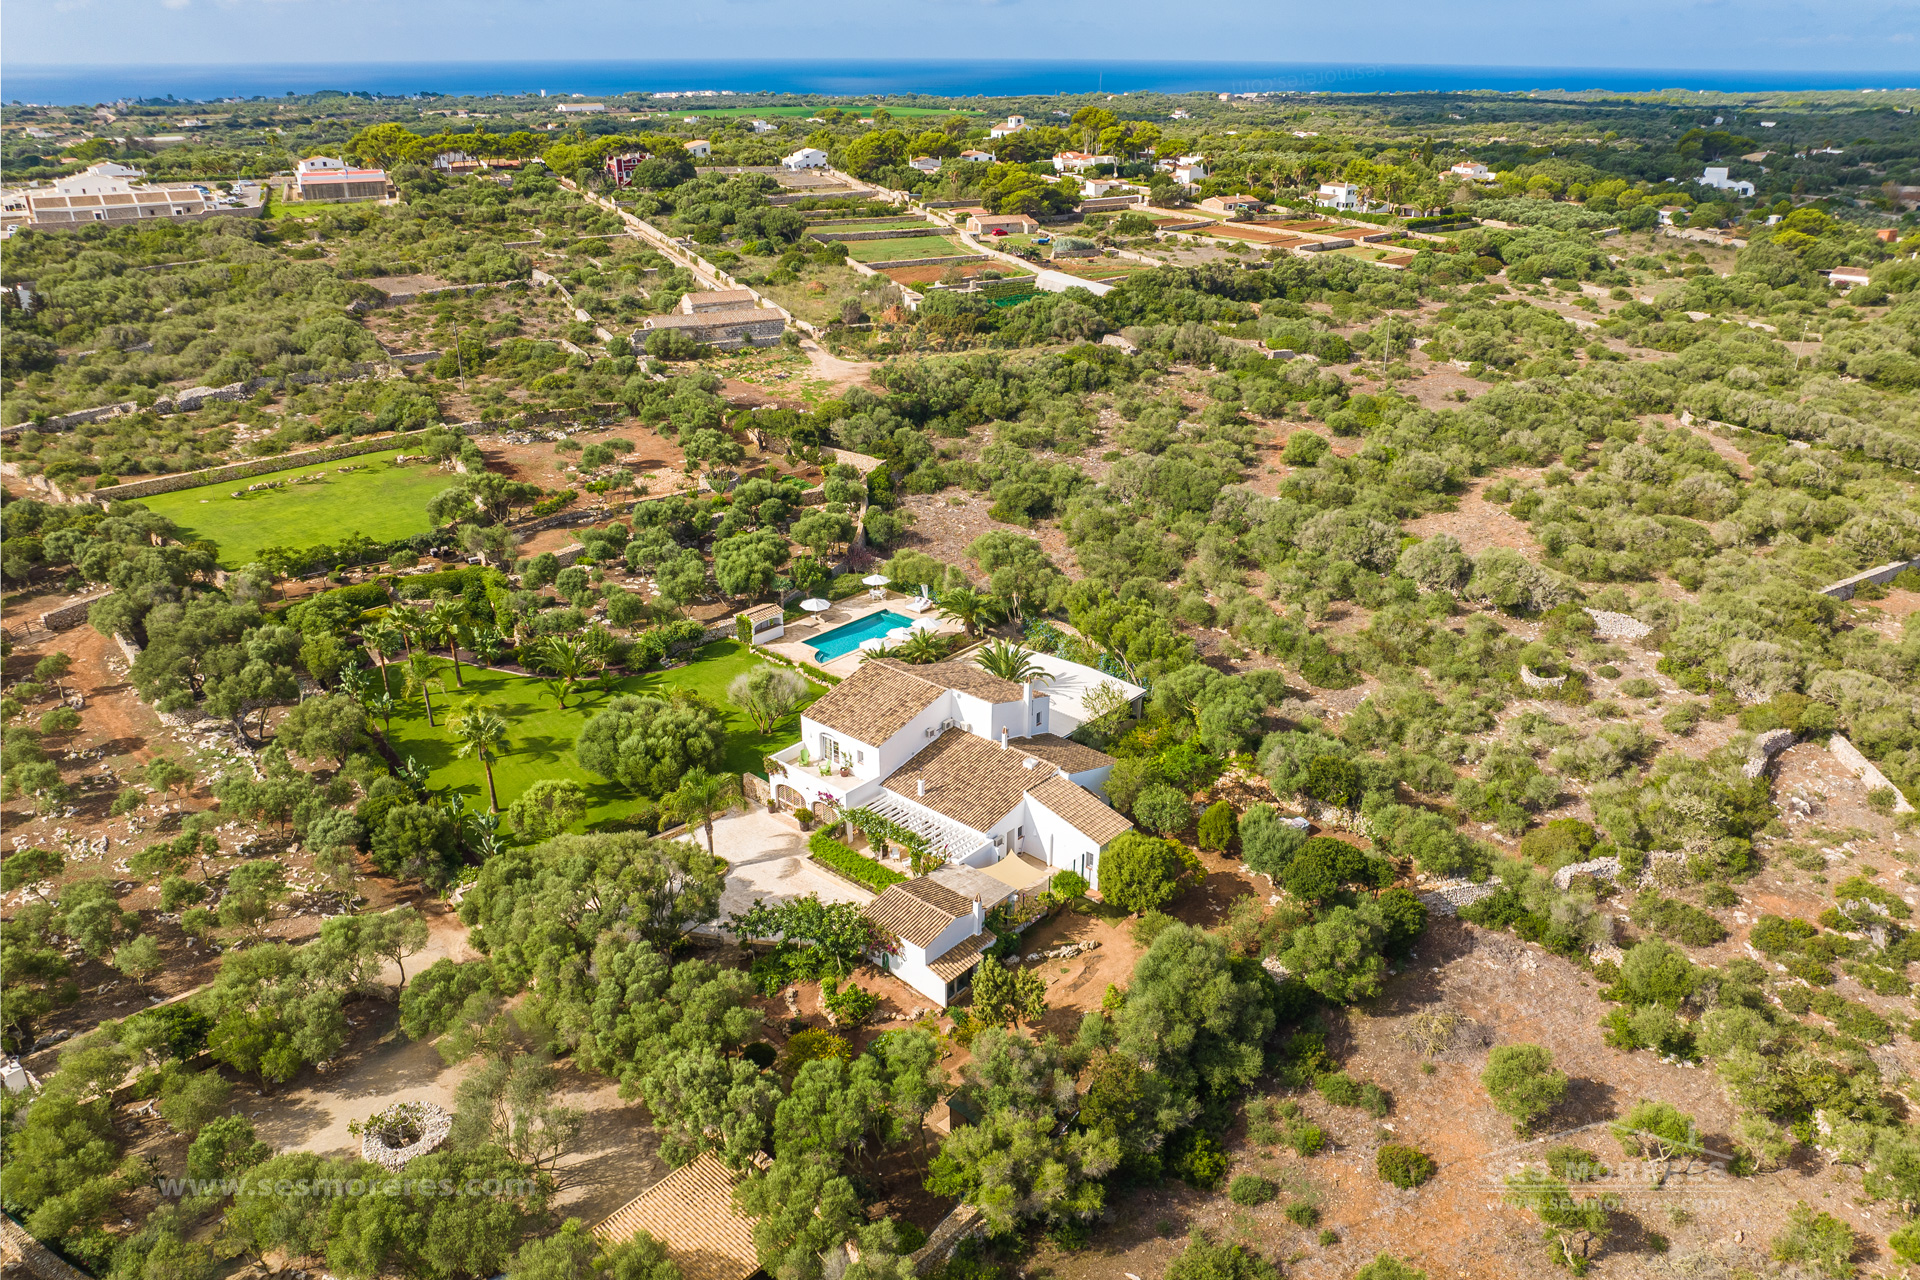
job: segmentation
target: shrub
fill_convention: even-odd
[[[1242,858],[1253,871],[1264,874],[1277,882],[1283,878],[1288,867],[1307,839],[1306,831],[1299,827],[1287,824],[1270,805],[1257,804],[1249,807],[1239,824]]]
[[[1725,927],[1711,914],[1680,900],[1663,898],[1655,891],[1649,890],[1640,894],[1635,900],[1630,913],[1633,922],[1668,938],[1673,938],[1692,946],[1708,946],[1723,941],[1727,935]]]
[[[1431,1157],[1415,1148],[1399,1144],[1385,1144],[1379,1150],[1376,1160],[1376,1170],[1380,1178],[1402,1189],[1409,1189],[1421,1185],[1437,1172],[1437,1166]]]
[[[878,1010],[881,1000],[877,994],[857,985],[850,985],[842,990],[832,979],[823,985],[823,1002],[840,1023],[850,1026],[858,1026],[866,1022]]]
[[[1567,818],[1552,820],[1525,835],[1520,846],[1522,855],[1543,866],[1554,867],[1585,860],[1589,850],[1598,842],[1598,833],[1589,823],[1576,819]]]
[[[1278,1190],[1276,1184],[1267,1178],[1252,1174],[1243,1174],[1234,1178],[1229,1188],[1229,1197],[1234,1204],[1246,1207],[1251,1207],[1267,1203],[1274,1199]]]
[[[834,839],[824,829],[814,833],[807,844],[812,858],[858,884],[878,893],[908,878],[900,873],[884,866],[875,860],[858,853],[846,845]]]
[[[1324,1149],[1326,1145],[1325,1133],[1316,1123],[1304,1122],[1288,1128],[1283,1135],[1285,1144],[1302,1157],[1312,1157]]]
[[[1070,902],[1086,895],[1090,889],[1090,884],[1083,876],[1071,870],[1063,870],[1055,873],[1047,889],[1054,899],[1061,902]]]
[[[1839,1280],[1856,1275],[1856,1269],[1850,1260],[1857,1243],[1851,1226],[1827,1212],[1817,1212],[1804,1202],[1798,1202],[1789,1213],[1787,1227],[1771,1241],[1771,1255],[1778,1261],[1805,1265],[1817,1274]]]
[[[1114,839],[1100,863],[1100,884],[1104,899],[1125,912],[1137,914],[1151,910],[1170,900],[1178,890],[1178,881],[1183,869],[1178,852],[1170,842],[1135,832],[1128,832]]]
[[[1303,1227],[1311,1227],[1319,1222],[1319,1210],[1312,1204],[1305,1201],[1295,1201],[1286,1207],[1285,1216],[1293,1224]]]
[[[784,1067],[788,1073],[797,1072],[806,1062],[824,1059],[848,1060],[851,1056],[851,1049],[847,1041],[832,1032],[815,1028],[806,1028],[793,1034],[787,1042]]]
[[[1387,1253],[1380,1253],[1373,1261],[1355,1273],[1353,1280],[1427,1280],[1427,1273],[1397,1259]]]
[[[1188,797],[1177,789],[1164,783],[1154,783],[1143,788],[1135,799],[1132,808],[1132,816],[1147,829],[1164,836],[1176,835],[1186,830],[1193,821],[1192,806]]]
[[[1567,1076],[1554,1068],[1552,1053],[1540,1045],[1521,1044],[1495,1047],[1482,1076],[1482,1083],[1497,1108],[1514,1120],[1516,1133],[1523,1135],[1565,1097]]]
[[[1199,1190],[1212,1190],[1224,1178],[1228,1165],[1228,1156],[1211,1137],[1193,1130],[1184,1130],[1169,1143],[1169,1168],[1174,1175]]]
[[[1314,1080],[1314,1088],[1321,1096],[1334,1105],[1351,1107],[1358,1106],[1361,1100],[1361,1084],[1343,1071],[1325,1073]]]
[[[1218,851],[1224,851],[1230,848],[1237,834],[1238,822],[1231,804],[1223,800],[1214,803],[1203,812],[1198,825],[1197,842],[1201,848]]]

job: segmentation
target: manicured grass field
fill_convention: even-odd
[[[944,236],[929,235],[902,238],[849,242],[849,257],[859,262],[872,263],[930,257],[959,256],[973,251]]]
[[[798,713],[776,726],[774,734],[762,736],[724,697],[730,680],[764,661],[738,642],[728,639],[702,647],[684,667],[615,681],[605,689],[584,691],[577,687],[562,711],[543,680],[463,666],[464,688],[454,686],[451,665],[441,664],[446,693],[434,692],[435,727],[429,728],[417,695],[393,719],[386,735],[395,751],[429,769],[429,787],[455,789],[483,809],[487,803],[486,778],[478,759],[457,757],[447,723],[477,705],[489,706],[509,721],[508,750],[493,763],[495,784],[503,811],[538,778],[562,778],[580,783],[588,798],[587,826],[627,816],[635,810],[639,797],[581,767],[573,751],[574,740],[590,718],[616,696],[684,688],[698,692],[727,716],[728,737],[723,769],[730,773],[762,772],[762,757],[798,741]],[[397,671],[391,683],[397,700],[403,691]]]
[[[302,548],[325,542],[336,544],[355,531],[375,541],[390,541],[433,528],[425,509],[429,500],[452,483],[454,478],[431,463],[392,464],[400,450],[391,450],[143,498],[142,504],[199,537],[212,540],[220,547],[219,564],[232,570],[255,560],[263,546]],[[230,496],[252,484],[316,473],[327,472],[325,479],[314,483]],[[342,465],[357,469],[340,475]]]

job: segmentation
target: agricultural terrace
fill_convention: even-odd
[[[643,797],[586,769],[575,756],[574,741],[590,719],[613,699],[627,695],[666,696],[677,689],[697,693],[725,716],[727,735],[723,762],[716,772],[763,773],[762,758],[799,740],[797,713],[763,736],[726,698],[727,685],[737,676],[766,661],[735,640],[724,640],[697,649],[685,666],[574,688],[563,710],[556,704],[557,683],[462,664],[462,685],[456,686],[450,663],[439,665],[440,687],[433,690],[434,726],[429,728],[419,695],[407,697],[399,666],[389,668],[389,689],[401,708],[383,729],[395,752],[427,768],[430,790],[454,789],[482,809],[489,801],[485,775],[478,759],[459,756],[448,722],[481,706],[494,710],[510,725],[506,746],[493,764],[493,777],[503,811],[537,779],[566,779],[580,783],[589,802],[583,825],[590,827],[624,820],[643,807]],[[808,702],[826,690],[816,687]]]
[[[929,235],[848,243],[848,256],[856,261],[874,263],[944,256],[959,256],[971,252],[953,240],[940,235]]]
[[[335,542],[356,535],[381,543],[430,530],[426,503],[451,482],[450,476],[430,461],[397,463],[398,449],[156,495],[139,500],[151,510],[172,520],[191,536],[212,541],[220,547],[219,563],[230,570],[257,560],[263,547],[306,546],[319,539]],[[248,486],[279,482],[285,487],[248,491]]]

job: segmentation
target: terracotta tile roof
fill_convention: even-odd
[[[864,909],[864,914],[885,928],[917,946],[925,947],[934,941],[940,933],[956,920],[971,914],[974,903],[954,891],[923,876],[892,885]]]
[[[943,688],[966,693],[996,704],[1003,704],[1021,701],[1025,692],[1020,684],[993,675],[968,662],[941,662],[915,666],[892,659],[880,659],[880,663],[892,666]]]
[[[1056,766],[1022,749],[1023,739],[1011,739],[1007,748],[956,728],[947,730],[882,782],[886,789],[983,833],[1013,810],[1028,790],[1057,772]]]
[[[881,745],[939,699],[943,688],[908,674],[912,668],[883,660],[868,662],[812,704],[805,713],[808,718],[870,745]]]
[[[1060,817],[1097,844],[1102,846],[1134,827],[1129,820],[1088,791],[1064,776],[1056,774],[1031,790],[1032,798]]]
[[[996,939],[992,933],[981,933],[965,940],[938,958],[930,960],[926,968],[944,981],[952,981],[970,968],[981,955],[992,946]]]
[[[1052,764],[1065,773],[1082,773],[1114,765],[1116,760],[1104,753],[1061,736],[1049,733],[1032,735],[1010,743],[1010,749],[1019,748]]]
[[[753,1222],[734,1211],[733,1190],[739,1177],[708,1152],[690,1164],[671,1173],[600,1223],[594,1233],[608,1243],[624,1243],[643,1230],[663,1243],[685,1280],[744,1280],[760,1269],[753,1239]]]
[[[771,603],[751,608],[740,613],[735,617],[744,617],[755,623],[765,621],[782,620],[784,616],[784,611],[781,605]]]

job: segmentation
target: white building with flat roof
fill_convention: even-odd
[[[1746,198],[1751,198],[1755,192],[1755,185],[1748,181],[1731,179],[1729,167],[1706,167],[1702,176],[1696,180],[1698,184],[1708,186],[1723,191],[1729,191]]]

